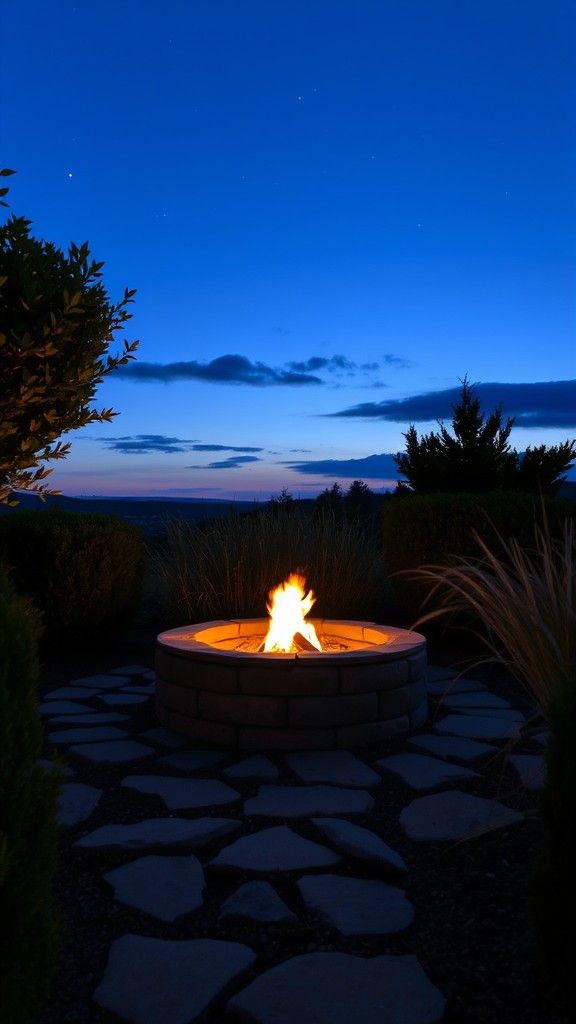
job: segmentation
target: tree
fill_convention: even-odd
[[[322,493],[318,495],[315,501],[315,511],[321,514],[332,512],[332,513],[341,514],[343,507],[343,494],[341,486],[336,482],[330,488],[326,488]]]
[[[479,398],[473,396],[473,389],[465,376],[460,393],[460,404],[453,406],[452,434],[439,420],[439,433],[432,432],[419,438],[413,424],[404,435],[406,442],[406,453],[393,456],[400,472],[406,479],[399,484],[400,489],[411,489],[421,493],[443,492],[448,493],[464,492],[475,493],[491,490],[507,489],[554,495],[566,477],[562,475],[569,469],[576,454],[576,441],[567,441],[557,446],[528,448],[523,456],[510,446],[509,438],[514,422],[512,417],[503,422],[502,406],[497,407],[488,418],[481,411]]]
[[[52,471],[41,464],[66,457],[71,445],[60,440],[62,435],[91,423],[109,421],[117,414],[111,409],[96,410],[91,404],[97,388],[105,376],[132,359],[139,342],[124,342],[121,355],[108,355],[109,345],[131,315],[126,311],[136,291],[126,290],[122,301],[112,304],[100,280],[102,264],[91,260],[88,246],[71,243],[67,256],[53,244],[33,237],[30,232],[31,222],[24,218],[12,216],[0,228],[0,378],[3,382],[0,397],[0,501],[7,502],[12,490],[29,489],[41,494],[50,492],[42,482]],[[4,169],[0,173],[4,177],[14,172]],[[0,197],[9,190],[2,188]]]

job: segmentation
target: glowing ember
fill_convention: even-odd
[[[306,578],[293,573],[279,586],[270,592],[269,597],[268,610],[270,614],[270,626],[264,642],[264,651],[291,653],[299,649],[295,639],[297,635],[320,652],[322,648],[315,630],[311,624],[305,621],[305,616],[310,610],[316,599],[312,590],[305,592]]]

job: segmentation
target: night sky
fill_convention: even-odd
[[[71,495],[145,495],[266,500],[285,486],[294,496],[314,495],[334,483],[363,479],[375,490],[393,486],[397,475],[390,454],[401,450],[410,423],[425,433],[450,416],[464,375],[474,384],[487,414],[501,402],[505,416],[516,416],[513,447],[557,443],[576,436],[576,70],[576,6],[572,0],[168,0],[154,5],[136,0],[3,0],[1,53],[1,165],[18,171],[9,181],[11,211],[33,220],[33,233],[63,247],[88,240],[94,257],[105,262],[103,281],[112,300],[120,300],[126,287],[138,289],[125,337],[141,340],[136,360],[100,386],[95,405],[120,411],[114,421],[70,434],[72,453],[56,467],[49,484]]]

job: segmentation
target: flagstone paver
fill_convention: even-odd
[[[354,814],[368,813],[374,806],[374,799],[365,791],[318,785],[306,787],[302,786],[276,786],[270,785],[261,787],[257,795],[244,803],[244,813],[249,816],[265,816],[277,818],[298,817],[315,815]]]
[[[222,850],[210,863],[210,868],[221,873],[233,873],[242,872],[258,874],[285,871],[298,871],[331,867],[342,863],[342,857],[323,846],[300,836],[287,826],[275,826],[239,839]]]
[[[179,779],[163,776],[143,775],[139,776],[128,776],[122,781],[121,785],[147,795],[159,797],[170,810],[194,809],[203,808],[232,803],[240,799],[241,794],[236,790],[221,781],[213,779]]]
[[[295,753],[286,755],[286,762],[300,781],[308,784],[325,783],[354,788],[370,788],[381,785],[381,777],[356,756],[345,750],[330,750]]]
[[[490,826],[490,828],[504,828],[524,820],[520,814],[498,802],[468,794],[455,790],[419,797],[403,809],[400,816],[400,824],[406,835],[415,840],[436,842],[460,839],[465,836],[471,836],[480,829]]]
[[[241,885],[232,896],[227,899],[220,910],[219,918],[234,917],[242,917],[267,924],[291,924],[296,923],[300,920],[289,908],[278,895],[271,884],[265,881],[253,881]]]
[[[139,693],[129,693],[120,692],[116,693],[107,693],[100,695],[100,701],[110,706],[114,706],[118,705],[125,706],[132,704],[143,704],[151,698],[147,695]]]
[[[88,849],[120,849],[143,852],[163,848],[195,849],[227,835],[241,828],[241,823],[233,819],[223,818],[199,818],[195,819],[175,818],[152,818],[133,824],[111,824],[99,827],[76,842],[75,846]]]
[[[526,721],[525,715],[520,711],[516,709],[498,709],[475,707],[464,707],[457,709],[452,709],[462,715],[503,719],[512,722],[516,722],[520,724]]]
[[[430,730],[407,738],[405,750],[382,756],[389,747],[357,753],[347,750],[245,754],[193,746],[190,740],[152,723],[155,673],[136,663],[73,681],[47,695],[40,706],[48,721],[48,742],[69,754],[79,780],[86,764],[91,783],[102,769],[103,786],[114,786],[111,807],[142,808],[146,800],[162,800],[171,814],[103,826],[83,834],[105,788],[66,781],[61,790],[60,819],[93,870],[111,886],[111,898],[161,922],[163,939],[125,934],[111,943],[108,962],[94,993],[95,1003],[130,1024],[218,1024],[224,1014],[256,1024],[431,1024],[442,1021],[445,999],[429,980],[415,956],[357,956],[346,953],[314,952],[292,957],[290,941],[283,952],[283,937],[321,927],[344,941],[365,935],[391,949],[398,933],[401,950],[410,948],[414,910],[401,885],[411,886],[411,844],[445,842],[523,821],[521,814],[503,804],[464,792],[471,781],[478,790],[483,768],[512,736],[517,740],[524,715],[481,683],[434,665],[429,670]],[[522,736],[523,748],[508,758],[521,786],[542,785],[543,761],[532,738]],[[173,940],[171,931],[188,914],[199,938]],[[242,919],[249,944],[200,937],[207,932],[235,937],[236,919]],[[449,785],[450,789],[398,803],[402,783],[418,791]],[[255,951],[268,942],[277,964],[257,959]],[[152,774],[126,774],[125,766],[141,761]],[[383,840],[397,834],[406,860]],[[135,713],[150,724],[127,732]],[[225,806],[228,817],[212,817],[218,806]],[[385,805],[388,792],[394,795],[390,812]],[[116,917],[120,929],[128,910]]]
[[[184,737],[180,736],[161,726],[146,730],[139,734],[139,738],[147,742],[152,742],[160,746],[172,749],[180,748],[186,746],[188,740]]]
[[[407,742],[409,746],[425,750],[435,756],[470,763],[485,759],[490,755],[496,753],[498,748],[494,745],[463,737],[443,735],[420,734],[409,738]]]
[[[441,705],[448,707],[461,708],[476,707],[509,709],[511,706],[509,701],[493,694],[488,691],[483,692],[463,693],[451,693],[442,698]]]
[[[191,913],[202,906],[205,886],[204,872],[201,863],[194,855],[174,856],[148,855],[124,865],[104,875],[105,880],[114,888],[116,898],[124,903],[137,908],[166,922],[172,922],[184,914]]]
[[[160,757],[157,764],[162,765],[184,772],[190,772],[202,770],[208,767],[212,767],[224,760],[225,755],[222,751],[204,750],[184,750],[175,753]]]
[[[504,740],[509,739],[518,734],[520,724],[497,717],[491,717],[450,714],[445,718],[435,723],[433,727],[437,733],[461,736],[473,739],[490,740]]]
[[[378,767],[386,773],[390,773],[399,778],[413,789],[420,790],[430,789],[454,781],[474,778],[478,777],[477,773],[465,767],[452,764],[434,757],[413,753],[406,752],[397,754],[375,762]]]
[[[125,731],[112,726],[96,726],[92,727],[83,727],[72,729],[64,729],[48,734],[48,742],[56,745],[78,743],[89,743],[99,741],[118,740],[127,738],[130,734]]]
[[[111,1011],[130,1024],[193,1024],[203,1016],[227,985],[249,968],[256,958],[251,948],[239,943],[205,939],[197,939],[173,941],[128,934],[113,942],[103,978],[94,995],[95,1001],[103,1008]]]
[[[57,724],[78,725],[110,724],[129,720],[130,716],[125,714],[121,714],[116,712],[107,712],[87,711],[83,714],[73,715],[62,715],[48,718],[47,720],[50,727]]]
[[[387,935],[401,931],[410,926],[414,917],[414,907],[407,899],[403,890],[379,880],[367,880],[330,874],[303,876],[296,884],[307,907],[318,914],[343,935]]]
[[[45,700],[74,699],[79,699],[88,700],[100,692],[98,689],[91,689],[78,686],[63,686],[51,692],[45,696]]]
[[[443,695],[485,691],[488,688],[484,684],[478,681],[463,679],[457,680],[453,678],[447,679],[430,680],[429,677],[427,685],[427,689],[430,696],[441,696]]]
[[[89,818],[101,799],[104,790],[99,788],[76,782],[67,782],[62,785],[59,800],[58,820],[65,828],[69,828]]]
[[[95,763],[124,763],[136,761],[151,757],[157,752],[151,747],[130,739],[123,740],[86,743],[69,747],[69,752],[85,760]]]
[[[267,756],[260,754],[256,754],[248,758],[230,766],[223,771],[223,775],[228,779],[232,781],[247,781],[252,780],[262,782],[275,782],[278,777],[278,768]]]
[[[54,715],[58,714],[62,715],[84,713],[86,712],[86,706],[75,701],[67,700],[51,700],[45,699],[39,706],[40,713],[43,715]]]
[[[541,790],[544,786],[546,774],[546,765],[545,760],[541,755],[513,754],[509,759],[521,782],[527,789],[534,790]]]
[[[404,873],[408,870],[402,857],[373,832],[368,829],[342,819],[334,818],[313,818],[313,823],[327,842],[339,852],[359,861],[387,870]]]
[[[270,969],[229,1000],[227,1009],[241,1014],[243,1020],[256,1024],[370,1024],[439,1024],[442,1020],[446,1000],[429,980],[415,956],[382,956],[366,958],[343,953],[316,952],[294,957]]]
[[[84,687],[102,689],[112,689],[131,682],[130,676],[126,675],[100,674],[79,678],[72,681],[70,684],[76,687]]]

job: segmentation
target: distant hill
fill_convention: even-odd
[[[15,510],[0,505],[0,514],[21,510],[58,508],[68,511],[99,513],[109,515],[116,515],[142,528],[146,534],[153,535],[163,531],[166,521],[171,518],[179,518],[196,522],[221,516],[231,511],[244,512],[254,509],[256,502],[228,501],[205,501],[201,499],[180,500],[176,499],[116,498],[76,498],[63,495],[47,495],[43,503],[36,494],[20,492],[15,495],[19,503]]]

